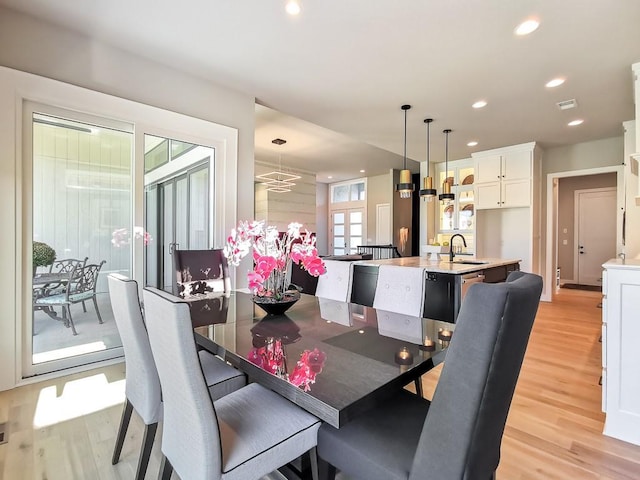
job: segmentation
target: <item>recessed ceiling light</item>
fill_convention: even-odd
[[[285,8],[286,12],[291,15],[297,15],[299,14],[301,9],[299,4],[297,0],[289,0],[286,5]]]
[[[563,78],[555,78],[546,83],[545,86],[548,88],[553,88],[562,85],[565,81],[565,79]]]
[[[479,145],[477,141],[471,141],[467,143],[467,146],[472,147]]]
[[[362,169],[361,168],[360,173],[365,173],[365,171],[366,170]]]
[[[568,126],[576,126],[581,124],[585,121],[582,119],[577,119],[568,123]]]
[[[535,31],[539,26],[539,22],[533,19],[529,19],[521,23],[515,30],[515,34],[521,36],[527,35]]]
[[[333,179],[333,176],[329,175],[331,176],[326,177],[329,179]]]
[[[477,109],[485,107],[487,104],[487,102],[483,100],[479,100],[472,104],[472,107]]]

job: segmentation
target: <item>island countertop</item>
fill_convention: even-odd
[[[447,260],[432,260],[424,256],[416,256],[414,257],[404,257],[388,259],[355,261],[354,264],[373,266],[390,265],[425,268],[426,272],[441,273],[447,273],[457,275],[461,275],[491,268],[520,263],[520,259],[477,258],[471,258],[459,256],[452,263]]]

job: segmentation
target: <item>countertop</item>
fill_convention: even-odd
[[[636,259],[634,258],[623,260],[619,258],[613,258],[604,263],[603,266],[606,269],[614,268],[619,269],[640,269],[640,259]]]
[[[453,262],[437,260],[432,260],[423,255],[419,257],[407,257],[379,260],[366,260],[354,262],[357,265],[369,265],[373,266],[386,265],[392,265],[425,268],[427,272],[457,274],[466,274],[490,268],[519,263],[520,259],[477,258],[462,257],[456,257]],[[456,259],[463,261],[471,261],[484,262],[479,264],[456,263]]]

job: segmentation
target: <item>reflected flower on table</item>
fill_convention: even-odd
[[[301,387],[306,392],[311,390],[310,384],[315,383],[316,376],[322,372],[326,358],[326,354],[316,348],[312,350],[304,350],[293,371],[289,376],[289,382],[296,386]]]
[[[247,357],[248,360],[262,369],[274,375],[281,376],[285,376],[287,372],[286,369],[286,358],[281,339],[272,338],[268,338],[266,344],[262,347],[252,349],[249,353]]]
[[[316,348],[312,350],[304,350],[301,354],[299,359],[291,374],[287,374],[286,357],[282,343],[280,339],[272,339],[270,338],[266,345],[258,348],[254,347],[247,356],[248,360],[260,368],[272,374],[285,379],[297,387],[301,388],[306,392],[311,391],[311,385],[315,382],[316,376],[322,372],[326,358],[326,354]]]

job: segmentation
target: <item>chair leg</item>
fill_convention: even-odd
[[[320,480],[335,480],[336,475],[337,471],[335,466],[332,465],[320,457],[317,458],[319,477]]]
[[[104,323],[103,322],[98,307],[95,295],[93,298],[93,300],[94,306],[98,317],[99,323],[100,324]]]
[[[173,470],[173,468],[169,461],[164,454],[163,456],[162,454],[162,459],[158,480],[170,480]]]
[[[146,425],[141,454],[139,459],[137,471],[135,479],[138,480],[144,480],[149,461],[158,424],[154,423],[155,424]]]
[[[126,399],[122,414],[121,420],[114,450],[112,458],[112,466],[118,463],[128,427],[131,417],[133,409],[133,406],[128,399]]]
[[[319,480],[318,462],[317,449],[316,447],[312,447],[308,452],[310,460],[311,472],[312,476],[312,480]]]
[[[70,310],[70,306],[68,305],[64,306],[63,307],[63,311],[67,310],[67,313],[69,325],[71,327],[73,335],[77,335],[77,332],[74,325]]]
[[[414,380],[414,381],[416,392],[417,395],[423,398],[424,398],[421,377],[419,377]]]
[[[87,311],[85,301],[82,301],[82,305],[84,313],[88,312]]]

